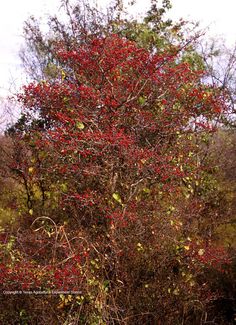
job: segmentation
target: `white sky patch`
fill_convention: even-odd
[[[209,35],[213,36],[220,35],[224,37],[229,45],[233,45],[236,40],[236,21],[235,17],[236,9],[236,0],[223,0],[225,1],[217,0],[172,0],[172,8],[170,12],[170,16],[174,19],[177,19],[181,17],[187,20],[191,20],[200,21],[200,26],[205,27],[209,26]]]
[[[60,0],[1,0],[0,11],[0,96],[5,96],[9,93],[9,89],[14,92],[14,85],[19,85],[22,73],[22,71],[20,67],[19,52],[23,40],[22,36],[23,32],[23,23],[29,16],[34,15],[37,17],[43,16],[46,12],[54,13],[56,8],[60,5]]]

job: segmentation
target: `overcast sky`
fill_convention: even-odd
[[[46,13],[54,13],[58,11],[60,0],[1,0],[0,21],[0,67],[1,71],[0,76],[0,97],[6,97],[8,90],[14,83],[19,84],[22,72],[20,69],[20,62],[18,57],[18,53],[22,40],[22,29],[23,23],[30,15],[41,16]],[[170,12],[170,16],[176,19],[182,17],[185,19],[192,19],[201,21],[201,27],[211,26],[211,30],[210,34],[223,34],[231,44],[235,42],[236,38],[236,20],[235,18],[236,0],[226,0],[222,1],[212,0],[172,0],[173,7]],[[137,0],[140,8],[146,9],[147,0]],[[97,0],[98,4],[102,1]]]

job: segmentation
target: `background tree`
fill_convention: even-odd
[[[222,121],[223,125],[231,128],[235,128],[235,71],[236,65],[235,50],[236,52],[235,46],[231,47],[226,45],[225,40],[221,39],[213,39],[206,41],[202,41],[199,45],[199,51],[205,63],[206,70],[208,71],[208,77],[212,84],[222,88],[228,94],[229,98],[230,109],[227,114],[222,116]]]

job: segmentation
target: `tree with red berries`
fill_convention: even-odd
[[[17,233],[14,253],[18,257],[10,262],[13,252],[6,247],[5,263],[0,266],[6,280],[2,282],[3,287],[16,289],[22,283],[23,289],[66,290],[80,293],[73,296],[60,296],[60,303],[53,301],[60,311],[70,309],[69,316],[80,324],[153,324],[163,322],[172,324],[183,319],[187,322],[200,321],[203,311],[199,310],[192,314],[192,302],[200,299],[202,306],[213,298],[212,293],[198,281],[204,269],[213,265],[215,269],[224,272],[223,264],[227,264],[227,255],[224,250],[209,247],[208,237],[196,231],[203,204],[201,196],[205,166],[201,160],[205,138],[215,130],[219,116],[227,110],[225,95],[217,88],[204,82],[205,72],[193,64],[186,62],[188,42],[184,45],[175,42],[160,49],[141,45],[140,41],[132,40],[126,35],[106,31],[102,33],[81,33],[79,41],[71,38],[68,46],[68,38],[55,38],[50,44],[50,54],[57,69],[56,75],[25,85],[17,98],[22,107],[24,123],[13,132],[21,153],[9,163],[24,187],[26,203],[21,215],[25,230]],[[65,320],[62,312],[57,320]]]

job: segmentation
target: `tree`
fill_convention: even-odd
[[[60,322],[70,321],[80,324],[125,324],[186,323],[199,323],[205,313],[207,307],[214,297],[208,285],[204,285],[205,273],[213,268],[218,272],[225,272],[228,256],[224,249],[212,246],[207,232],[201,233],[201,218],[214,215],[212,210],[203,208],[204,197],[209,193],[204,177],[208,167],[201,158],[207,137],[213,132],[218,116],[228,109],[224,93],[217,88],[202,82],[205,75],[189,57],[188,43],[163,42],[161,49],[157,52],[157,39],[149,38],[160,23],[155,5],[152,10],[156,15],[148,14],[147,25],[135,24],[143,31],[130,37],[131,29],[125,30],[122,20],[115,33],[112,24],[102,28],[94,19],[89,26],[90,33],[83,33],[77,42],[72,34],[52,39],[49,48],[44,49],[59,69],[56,74],[28,84],[18,96],[18,100],[22,107],[25,120],[13,133],[13,137],[21,145],[17,165],[11,166],[12,172],[19,173],[26,181],[26,200],[25,209],[21,211],[21,230],[7,240],[3,238],[2,274],[1,283],[4,289],[16,289],[22,280],[23,289],[66,290],[81,291],[74,296],[64,294],[58,298],[49,297],[48,301],[59,310],[53,321]],[[39,310],[49,309],[41,299]],[[38,315],[31,315],[31,322],[39,322]],[[146,29],[149,41],[144,42],[142,36]],[[196,307],[195,300],[200,300],[203,309]],[[35,302],[35,297],[30,297],[25,303]]]

